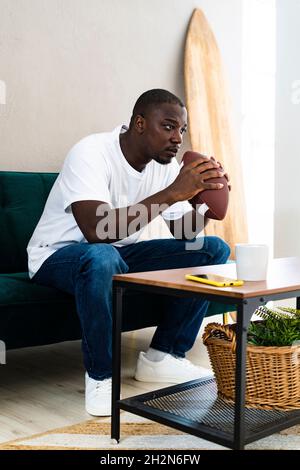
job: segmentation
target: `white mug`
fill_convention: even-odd
[[[236,268],[237,270],[237,278],[242,280],[249,281],[255,281],[266,280],[267,276],[268,264],[268,260],[269,250],[267,245],[259,244],[246,244],[242,243],[235,245]]]

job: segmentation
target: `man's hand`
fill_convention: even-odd
[[[224,185],[220,183],[210,183],[206,181],[212,178],[221,177],[224,175],[224,171],[218,162],[214,159],[203,156],[201,156],[198,160],[190,163],[182,167],[179,174],[173,183],[168,188],[174,195],[176,201],[193,199],[192,198],[197,194],[207,189],[221,189]]]
[[[219,164],[220,169],[224,172],[224,169],[221,163],[218,161],[212,156],[210,158],[214,161]],[[228,184],[230,180],[230,178],[227,172],[222,175],[227,179]],[[231,186],[229,183],[228,186],[229,191],[231,191]]]

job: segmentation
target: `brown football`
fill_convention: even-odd
[[[201,204],[205,203],[209,208],[205,214],[205,216],[211,219],[219,220],[223,220],[226,214],[228,206],[229,200],[229,192],[227,180],[223,175],[223,177],[213,178],[205,181],[212,183],[222,183],[224,186],[220,189],[211,189],[205,190],[199,193],[193,197],[190,201],[194,208],[197,204]],[[198,159],[202,156],[199,152],[187,151],[183,156],[183,161],[185,165],[190,163]]]

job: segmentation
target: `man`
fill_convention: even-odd
[[[111,396],[112,275],[119,273],[133,272],[225,263],[229,255],[228,245],[217,237],[195,238],[196,232],[203,228],[203,217],[187,201],[203,189],[218,189],[223,185],[206,182],[209,178],[223,176],[223,168],[213,159],[204,157],[198,162],[184,166],[181,170],[175,158],[187,127],[187,111],[180,99],[168,91],[155,89],[143,93],[135,104],[129,127],[119,126],[112,132],[91,135],[83,139],[72,148],[50,193],[42,216],[28,245],[29,271],[34,282],[55,287],[74,295],[82,329],[82,346],[86,383],[86,411],[94,416],[110,415]],[[140,353],[134,379],[141,381],[178,383],[209,375],[210,371],[194,365],[184,357],[193,344],[208,306],[208,301],[187,298],[179,299],[166,296],[135,294],[126,298],[123,329],[128,328],[129,318],[139,319],[139,327],[143,326],[144,315],[153,315],[157,320],[157,327],[148,351]],[[141,229],[161,214],[176,238],[138,241]]]

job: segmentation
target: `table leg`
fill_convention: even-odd
[[[244,449],[245,431],[245,404],[246,382],[246,364],[247,342],[247,333],[250,320],[253,313],[260,303],[258,299],[247,299],[242,305],[238,305],[237,316],[237,325],[236,336],[237,340],[236,357],[235,394],[235,407],[234,430],[234,449]]]
[[[120,287],[116,287],[113,282],[113,320],[112,343],[112,406],[111,429],[111,438],[119,442],[120,436],[120,408],[117,402],[120,400],[121,374],[121,338],[122,318],[123,296],[125,289]]]

